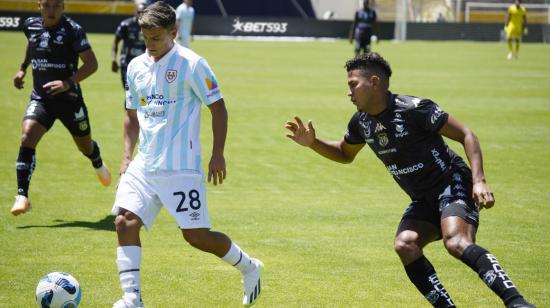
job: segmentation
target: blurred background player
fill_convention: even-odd
[[[404,213],[397,229],[394,241],[394,247],[404,266],[407,276],[425,298],[435,307],[456,307],[451,298],[440,281],[434,268],[424,254],[423,248],[430,243],[441,239],[448,252],[475,271],[491,290],[497,294],[508,308],[534,308],[521,295],[494,255],[475,243],[480,209],[493,207],[495,201],[492,191],[486,182],[483,167],[481,147],[475,133],[447,113],[431,100],[412,96],[395,94],[389,91],[390,78],[392,74],[391,66],[378,53],[369,53],[346,62],[348,95],[357,109],[350,120],[344,137],[337,141],[326,141],[318,139],[311,121],[305,126],[299,117],[295,117],[295,122],[287,122],[285,127],[291,132],[286,136],[299,144],[309,148],[324,157],[340,163],[351,163],[366,143],[382,162],[398,184],[409,196],[412,201]],[[449,148],[443,137],[462,143],[471,167]]]
[[[142,12],[145,7],[145,3],[139,1],[136,5],[136,9],[135,16],[123,20],[116,29],[115,36],[112,47],[112,65],[111,67],[112,71],[116,73],[120,69],[122,83],[123,89],[126,85],[126,73],[128,64],[133,58],[142,54],[145,52],[145,44],[137,20],[137,16]],[[116,59],[118,50],[118,45],[122,40],[122,47],[120,53],[120,66]]]
[[[371,36],[373,42],[377,41],[377,37],[376,33],[377,27],[376,23],[377,21],[377,15],[375,11],[369,7],[369,0],[364,0],[363,4],[363,8],[356,11],[354,19],[350,28],[349,37],[350,44],[354,42],[354,51],[356,56],[360,54],[361,50],[366,53],[370,52]]]
[[[190,42],[193,30],[194,8],[192,7],[193,3],[193,0],[185,0],[176,8],[176,25],[178,32],[176,40],[181,45],[185,47],[189,47],[189,42]]]
[[[12,215],[18,215],[30,210],[31,204],[28,197],[28,193],[31,177],[36,165],[35,149],[42,136],[51,128],[57,118],[59,119],[71,134],[79,150],[90,159],[102,184],[106,186],[110,185],[111,179],[111,174],[101,159],[99,147],[91,137],[91,132],[87,109],[84,101],[79,83],[94,73],[97,69],[97,61],[82,27],[68,17],[64,16],[64,0],[41,0],[37,3],[42,17],[31,17],[26,20],[23,26],[28,41],[24,60],[14,78],[14,86],[18,89],[23,89],[27,66],[32,63],[33,85],[27,110],[23,118],[21,143],[16,164],[18,191],[15,202],[11,210]],[[83,63],[78,67],[79,57]]]
[[[527,35],[527,27],[526,8],[521,5],[521,0],[516,0],[514,5],[509,6],[505,24],[505,31],[507,35],[508,47],[509,51],[507,57],[508,60],[518,57],[519,50],[522,33]],[[513,49],[512,39],[516,40],[515,41],[515,49]]]
[[[123,133],[124,143],[123,159],[120,169],[121,176],[113,209],[118,240],[117,263],[121,288],[124,293],[121,299],[115,303],[113,307],[144,307],[141,297],[140,270],[142,251],[140,237],[142,226],[148,229],[152,226],[160,210],[165,207],[175,220],[185,240],[193,247],[215,255],[241,272],[244,285],[242,303],[246,306],[253,305],[261,294],[261,276],[262,264],[259,260],[251,258],[224,233],[212,231],[207,204],[205,176],[201,165],[200,122],[201,105],[207,105],[211,115],[213,138],[212,154],[208,167],[208,181],[220,185],[226,177],[224,150],[227,133],[228,116],[223,97],[214,74],[205,59],[176,43],[175,11],[166,3],[159,1],[147,7],[138,19],[148,51],[133,60],[128,67],[126,114]],[[139,137],[138,153],[132,161],[132,155]]]

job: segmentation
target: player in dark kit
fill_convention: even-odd
[[[32,17],[27,19],[24,24],[24,32],[28,40],[25,58],[14,78],[14,86],[22,90],[27,67],[31,64],[33,76],[33,87],[27,109],[23,118],[21,144],[16,165],[18,188],[18,194],[11,210],[12,215],[17,215],[27,212],[32,207],[28,198],[28,191],[31,177],[36,165],[35,149],[42,136],[51,128],[57,118],[70,132],[79,150],[90,159],[101,182],[104,186],[110,185],[111,175],[108,169],[103,163],[97,143],[92,139],[87,109],[84,103],[79,83],[97,70],[97,61],[83,29],[71,19],[63,15],[64,9],[64,0],[41,0],[38,2],[41,17]],[[83,62],[82,66],[78,67],[79,57]]]
[[[112,48],[112,71],[116,73],[120,69],[122,84],[124,89],[126,85],[126,73],[128,65],[133,58],[144,53],[146,48],[140,28],[137,21],[137,17],[145,8],[145,3],[138,3],[136,6],[136,13],[134,17],[127,18],[120,23],[116,30]],[[117,62],[118,45],[122,40],[122,47],[120,53],[120,66]]]
[[[356,11],[353,22],[350,29],[349,35],[349,39],[350,43],[354,42],[354,50],[356,57],[362,51],[366,53],[370,52],[371,37],[377,41],[376,30],[377,15],[375,11],[369,7],[369,0],[364,0],[363,4],[363,8]]]
[[[434,268],[423,254],[423,248],[431,242],[442,238],[448,252],[478,273],[480,278],[501,298],[507,307],[535,307],[526,302],[495,257],[489,252],[475,243],[480,208],[491,208],[495,201],[491,190],[485,181],[480,144],[473,132],[440,108],[432,100],[390,93],[389,88],[389,79],[392,73],[389,65],[378,53],[368,53],[347,62],[349,97],[358,110],[350,120],[346,134],[340,141],[325,141],[317,139],[311,121],[305,126],[299,117],[295,117],[295,122],[286,122],[286,128],[292,132],[286,136],[299,144],[310,148],[324,157],[340,163],[351,163],[365,144],[369,145],[396,181],[412,200],[405,212],[398,227],[394,243],[395,249],[403,264],[410,280],[434,307],[456,307],[438,278]],[[463,144],[471,168],[445,144],[443,136]]]

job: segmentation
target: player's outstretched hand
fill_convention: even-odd
[[[223,156],[224,155],[213,155],[209,163],[208,172],[208,180],[209,184],[213,179],[213,185],[222,184],[224,179],[226,178],[226,167],[225,160]]]
[[[290,121],[286,122],[285,128],[289,130],[292,133],[285,135],[289,138],[293,140],[297,143],[303,146],[310,147],[314,142],[316,137],[315,135],[315,131],[313,127],[312,120],[308,121],[307,128],[303,123],[301,119],[297,116],[294,116],[295,122]]]
[[[22,70],[19,70],[15,75],[13,81],[14,82],[14,86],[18,89],[23,89],[24,87],[24,80],[23,80],[26,74],[26,72]]]
[[[55,80],[47,83],[43,85],[43,87],[48,94],[55,95],[59,94],[66,91],[70,89],[70,87],[69,83],[62,80]]]
[[[474,200],[477,204],[479,209],[487,208],[488,209],[494,206],[495,200],[493,193],[489,187],[485,182],[478,182],[473,185],[473,196]]]

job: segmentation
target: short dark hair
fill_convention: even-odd
[[[383,75],[388,81],[392,74],[391,68],[388,62],[379,54],[375,52],[370,52],[365,54],[357,56],[352,59],[347,61],[345,65],[347,72],[354,70],[361,70],[365,72],[376,72]]]
[[[138,18],[138,23],[141,28],[149,29],[158,28],[171,29],[175,27],[176,17],[174,9],[168,4],[163,1],[158,1],[145,8]]]

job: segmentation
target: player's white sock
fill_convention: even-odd
[[[255,269],[255,265],[251,261],[250,257],[233,242],[232,242],[229,250],[226,255],[221,259],[233,266],[239,270],[244,274],[251,270]]]
[[[140,276],[141,248],[140,246],[121,246],[117,248],[117,263],[121,288],[124,292],[124,300],[136,304],[141,303]]]

